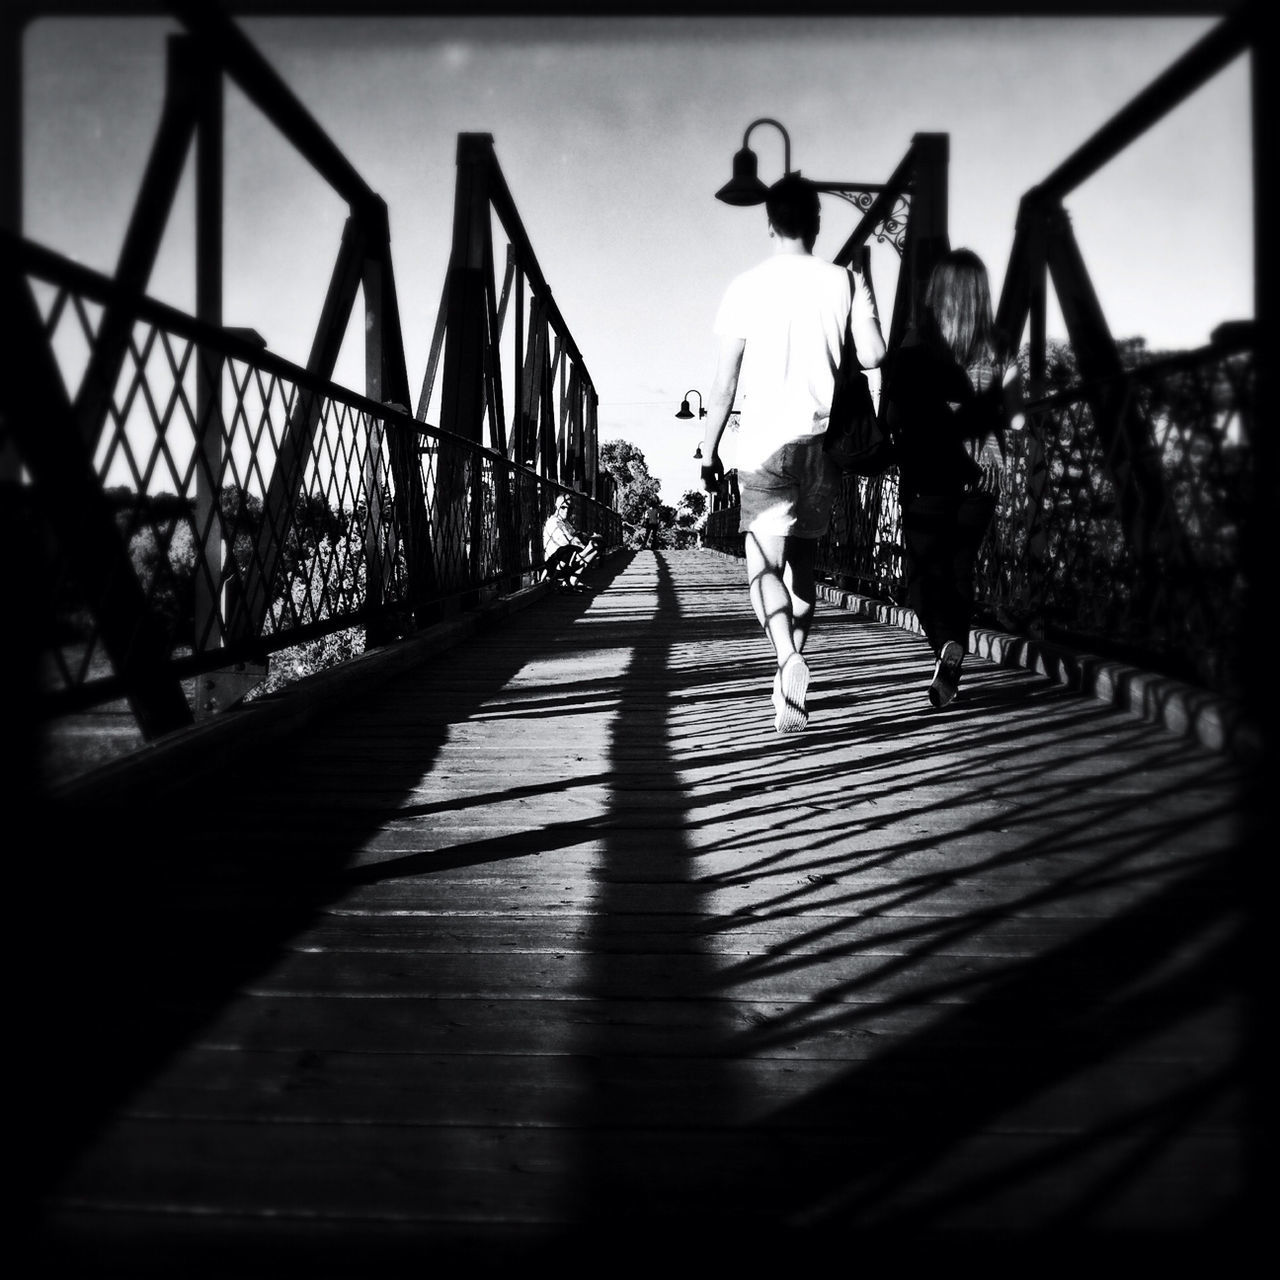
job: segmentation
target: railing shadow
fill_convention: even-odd
[[[282,952],[322,909],[355,887],[593,843],[600,855],[571,999],[585,1004],[569,1021],[576,1086],[564,1124],[572,1220],[545,1245],[502,1254],[576,1268],[608,1258],[656,1266],[673,1255],[741,1266],[812,1260],[817,1248],[847,1250],[863,1263],[964,1257],[996,1270],[1103,1245],[1113,1260],[1131,1246],[1150,1262],[1211,1247],[1225,1258],[1246,1227],[1239,1158],[1241,1067],[1231,1012],[1243,987],[1228,768],[1176,739],[1028,675],[976,667],[947,717],[949,744],[940,750],[936,719],[921,711],[928,663],[859,619],[824,610],[814,634],[813,721],[804,736],[783,742],[769,731],[767,664],[742,583],[689,583],[660,553],[651,583],[614,561],[608,610],[571,598],[553,604],[580,619],[587,646],[629,652],[623,677],[545,688],[497,713],[526,719],[594,697],[610,701],[608,756],[574,774],[444,801],[409,797],[438,758],[445,736],[393,688],[344,713],[340,766],[380,770],[381,801],[359,810],[299,782],[301,765],[248,766],[226,803],[94,816],[30,901],[68,902],[67,947],[48,960],[42,1000],[59,1013],[34,1057],[36,1114],[55,1117],[34,1181],[44,1183],[120,1101]],[[610,788],[606,810],[470,840],[442,828],[439,845],[355,866],[353,853],[388,820],[597,784]],[[1125,1207],[1161,1176],[1186,1133],[1221,1132],[1221,1164],[1172,1174],[1203,1180],[1203,1214],[1134,1231]],[[459,708],[467,716],[553,643],[535,639],[520,657],[488,665]],[[1186,1024],[1203,1025],[1197,1056],[1142,1076]],[[350,750],[374,731],[402,746],[361,765]],[[404,1252],[420,1262],[445,1242],[426,1224]],[[449,1243],[485,1248],[485,1229],[454,1226]],[[331,752],[318,739],[299,748],[303,757]],[[130,853],[104,857],[118,833]],[[1121,905],[1099,916],[1096,894]],[[1039,1100],[1063,1094],[1046,1119]],[[1197,1202],[1183,1183],[1174,1202]]]
[[[24,1148],[29,1160],[25,1190],[36,1201],[126,1097],[156,1071],[251,981],[279,961],[290,940],[314,922],[318,912],[360,883],[405,872],[395,865],[353,866],[355,853],[392,818],[416,812],[406,799],[437,761],[447,728],[424,723],[398,701],[394,681],[356,707],[340,706],[301,739],[247,754],[237,767],[166,791],[164,798],[43,807],[36,825],[43,844],[21,863],[18,880],[26,902],[50,904],[58,923],[32,980],[24,985],[20,1026],[29,1049],[19,1066],[21,1095],[30,1103]],[[377,768],[377,804],[358,808],[345,801],[341,787],[327,791],[301,779],[335,727],[402,744],[369,764],[351,758],[338,767]],[[426,854],[406,860],[424,870],[522,856],[536,839],[539,849],[573,842],[572,823],[563,832],[525,833],[448,854]],[[498,691],[537,650],[496,661],[461,707],[466,717]],[[572,597],[546,602],[569,615],[586,611],[588,599]],[[623,570],[617,559],[594,570],[603,585]]]
[[[923,702],[928,663],[895,656],[872,665],[872,629],[824,614],[815,633],[839,684],[814,690],[810,730],[786,750],[729,722],[743,689],[727,682],[759,638],[742,619],[746,588],[724,592],[724,612],[684,615],[660,567],[658,611],[636,645],[646,682],[620,698],[618,725],[672,744],[666,781],[646,762],[647,786],[669,786],[663,828],[639,871],[631,845],[601,869],[600,919],[643,916],[658,880],[669,894],[665,958],[671,981],[657,997],[707,1010],[699,1048],[681,1051],[687,1092],[701,1101],[697,1133],[671,1130],[668,1071],[655,1071],[653,1088],[618,1089],[617,1076],[644,1076],[626,1033],[593,1025],[580,1047],[601,1082],[583,1113],[581,1223],[548,1253],[582,1260],[607,1242],[642,1262],[659,1264],[676,1238],[722,1264],[779,1263],[827,1246],[870,1259],[983,1256],[988,1266],[1052,1264],[1045,1242],[1066,1255],[1105,1243],[1112,1260],[1230,1256],[1247,1236],[1247,1158],[1225,1135],[1238,1124],[1245,1074],[1233,1012],[1243,1017],[1242,905],[1235,861],[1233,771],[1149,726],[1103,730],[1107,710],[1029,674],[975,673],[950,715],[955,748],[941,753]],[[1208,1020],[1202,1060],[1128,1098],[1087,1094],[1094,1074],[1131,1069],[1155,1041],[1198,1019]],[[753,1060],[831,1054],[859,1059],[772,1107],[748,1085]],[[1131,1204],[1162,1177],[1203,1180],[1205,1212],[1178,1224],[1154,1211],[1149,1230],[1134,1229]],[[1042,1131],[973,1157],[1004,1116],[1016,1134],[1019,1110],[1056,1091],[1072,1094],[1060,1133]],[[693,762],[670,717],[684,699],[728,725],[695,763],[715,780],[691,787],[684,773]],[[640,992],[650,962],[601,944],[592,961],[600,990]],[[1169,1153],[1191,1129],[1217,1126],[1224,1133],[1221,1167],[1187,1170]],[[773,810],[762,760],[776,760],[786,786],[806,788],[810,809],[847,814],[847,823],[813,822],[793,804]],[[735,957],[728,938],[772,924],[786,931],[776,945]],[[930,786],[965,782],[974,820],[930,828],[957,804]],[[948,912],[943,898],[993,880],[992,903]],[[987,943],[1047,920],[1040,949]],[[1090,922],[1088,897],[1119,889],[1128,905]],[[700,873],[704,855],[739,849],[734,872]],[[626,1130],[649,1133],[644,1162],[627,1168]],[[676,648],[697,641],[705,654],[694,670],[673,660]],[[866,752],[889,787],[859,788]],[[743,799],[736,831],[714,835],[734,797]],[[1197,829],[1205,831],[1210,853],[1178,852]],[[1204,803],[1186,802],[1189,771],[1205,789]],[[753,891],[736,912],[721,901],[736,887]],[[732,1007],[756,990],[756,1013]],[[886,1044],[849,1055],[849,1041]],[[919,688],[895,697],[918,667]],[[612,772],[624,778],[630,759],[619,754]],[[970,943],[982,957],[956,961]],[[1000,876],[1019,885],[1001,896]]]

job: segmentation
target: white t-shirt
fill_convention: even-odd
[[[578,542],[576,533],[566,520],[557,513],[553,512],[546,521],[543,528],[544,556],[549,557],[560,547],[573,545]]]
[[[746,340],[738,384],[739,427],[735,458],[740,469],[754,469],[787,441],[825,433],[846,324],[853,301],[849,270],[808,254],[776,254],[730,281],[713,325],[716,335]]]

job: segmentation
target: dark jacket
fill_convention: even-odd
[[[998,403],[999,377],[995,378],[994,392],[976,393],[966,370],[955,361],[946,348],[909,335],[901,346],[887,354],[882,364],[881,413],[893,440],[902,496],[957,494],[980,478],[980,469],[970,454],[966,442],[982,438],[993,423],[992,412]]]

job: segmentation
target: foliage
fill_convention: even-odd
[[[645,513],[651,504],[657,504],[662,510],[661,526],[669,530],[676,514],[670,507],[662,508],[659,482],[649,471],[643,452],[632,443],[621,440],[612,440],[601,443],[599,452],[600,464],[614,478],[617,494],[617,508],[625,524],[624,535],[628,544],[634,547],[642,539]]]
[[[286,584],[285,593],[270,603],[263,633],[323,623],[327,618],[359,609],[365,594],[365,561],[360,531],[366,518],[363,506],[347,511],[331,508],[322,496],[300,494],[276,567],[276,583]],[[190,504],[168,493],[142,500],[125,485],[105,490],[149,610],[179,648],[195,645],[196,580],[202,571],[195,523]],[[355,627],[313,639],[273,655],[269,679],[255,691],[259,695],[360,654],[364,646],[364,627]],[[258,559],[265,515],[263,501],[230,484],[219,492],[221,529],[240,574],[247,574]],[[67,641],[87,636],[95,627],[89,608],[69,577],[60,582],[58,614]]]
[[[1079,368],[1074,349],[1068,341],[1047,340],[1045,344],[1045,384],[1043,393],[1046,397],[1075,386],[1080,380]],[[1116,340],[1116,350],[1122,370],[1127,371],[1161,358],[1164,353],[1148,351],[1145,338],[1135,336]],[[1024,388],[1030,388],[1030,344],[1024,344],[1019,350],[1017,360]]]
[[[1150,352],[1141,337],[1117,342],[1120,367],[1129,374],[1105,438],[1094,420],[1099,398],[1088,391],[1050,409],[1034,412],[1030,423],[1039,446],[1034,461],[1043,489],[1039,537],[1043,580],[1035,586],[1037,605],[1048,624],[1106,654],[1128,645],[1147,666],[1218,689],[1231,688],[1231,647],[1244,615],[1240,554],[1243,523],[1252,495],[1248,422],[1252,400],[1250,355],[1162,364],[1172,352]],[[1006,502],[998,511],[991,561],[1007,569],[1022,562],[1029,530],[1030,459],[1021,459]],[[1046,353],[1046,394],[1078,387],[1078,365],[1068,344],[1051,343]],[[999,593],[1027,607],[1029,583],[1014,592],[1006,583]],[[1025,378],[1027,348],[1019,360]]]
[[[289,601],[275,622],[274,613],[265,620],[264,632],[269,634],[280,626],[291,628],[314,622],[357,607],[365,595],[365,558],[352,550],[353,543],[347,538],[335,543],[322,536],[299,565],[290,582]],[[356,627],[331,632],[278,652],[272,657],[267,679],[253,691],[253,697],[269,693],[313,673],[324,670],[364,653],[364,628]]]
[[[699,545],[701,532],[709,510],[708,495],[704,490],[686,490],[673,512],[672,527],[672,545],[677,548],[693,547]]]

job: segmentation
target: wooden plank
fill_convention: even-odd
[[[904,1144],[900,1133],[798,1135],[761,1129],[727,1130],[713,1139],[703,1130],[649,1128],[643,1131],[538,1129],[187,1122],[180,1125],[123,1121],[117,1128],[122,1158],[108,1169],[85,1162],[85,1179],[113,1178],[110,1208],[235,1217],[259,1215],[456,1222],[482,1227],[493,1221],[574,1223],[588,1206],[620,1206],[621,1217],[663,1222],[688,1217],[688,1196],[698,1196],[698,1219],[746,1229],[757,1214],[764,1223],[800,1216],[811,1223],[828,1217],[861,1227],[943,1199],[943,1224],[1027,1230],[1052,1227],[1063,1204],[1053,1177],[1020,1174],[1046,1145],[1043,1135],[985,1132],[952,1154],[949,1165],[921,1171],[909,1197],[894,1196],[894,1185],[933,1153],[927,1140]],[[1170,1199],[1197,1203],[1182,1228],[1210,1225],[1231,1202],[1237,1166],[1230,1137],[1211,1134],[1160,1153],[1141,1188],[1130,1186],[1091,1216],[1095,1227],[1150,1229],[1164,1221]],[[1133,1144],[1122,1139],[1074,1145],[1064,1138],[1046,1144],[1068,1153],[1079,1196],[1106,1182],[1116,1163],[1131,1155]],[[94,1207],[80,1183],[70,1182],[65,1195],[74,1208]],[[722,1180],[714,1185],[701,1180],[709,1149]],[[841,1170],[839,1188],[823,1197],[814,1186]],[[199,1169],[199,1199],[181,1172]],[[995,1191],[983,1185],[998,1170]]]
[[[895,1049],[903,1058],[914,1042],[954,1063],[985,1055],[995,1057],[1017,1037],[1016,1028],[979,1017],[942,1016],[946,1011],[924,1003],[884,1006],[874,1012],[874,1020],[834,1019],[808,1002],[734,1000],[708,1006],[693,1000],[655,999],[623,1008],[601,998],[561,1003],[522,997],[473,1003],[391,996],[375,1002],[302,995],[249,997],[218,1012],[192,1041],[194,1049],[288,1053],[327,1052],[477,1056],[518,1054],[540,1071],[543,1058],[589,1051],[596,1057],[696,1059],[700,1058],[802,1061],[861,1061]],[[1183,1014],[1141,1036],[1115,1042],[1108,1062],[1222,1062],[1240,1029],[1240,1008],[1225,1001]],[[1021,1053],[1045,1044],[1043,1035],[1023,1041]],[[165,1016],[167,1005],[156,1002],[156,1016]]]
[[[229,775],[219,812],[166,805],[99,821],[131,823],[133,860],[78,860],[50,892],[63,943],[48,970],[73,974],[60,1011],[95,1041],[126,1027],[96,1099],[67,1071],[44,1201],[46,1240],[70,1254],[131,1260],[149,1248],[177,1274],[197,1251],[235,1274],[251,1262],[366,1265],[401,1248],[476,1265],[529,1259],[607,1223],[610,1258],[629,1229],[638,1243],[692,1233],[748,1267],[764,1248],[882,1229],[897,1249],[936,1230],[1035,1237],[1066,1221],[1164,1240],[1226,1220],[1246,1187],[1252,1107],[1239,1066],[1249,1006],[1236,952],[1243,916],[1234,878],[1236,773],[1219,757],[1020,672],[975,662],[956,715],[924,714],[919,638],[830,612],[815,631],[815,730],[780,740],[767,720],[767,668],[737,565],[663,552],[664,587],[649,556],[629,559],[590,601],[553,598],[317,722],[275,767]]]
[[[941,955],[995,955],[1022,956],[1068,942],[1081,931],[1081,919],[1029,920],[1017,917],[965,922],[929,915],[914,918],[835,915],[818,925],[815,917],[725,920],[717,915],[656,917],[610,914],[559,915],[553,922],[540,913],[506,913],[454,921],[451,916],[366,914],[339,908],[321,912],[315,922],[292,939],[294,949],[375,949],[453,953],[463,948],[476,957],[491,950],[533,952],[540,950],[587,952],[594,954],[712,954],[718,956],[803,955],[841,945],[873,949],[881,955],[907,955],[925,940]]]
[[[290,1052],[195,1051],[143,1101],[125,1105],[121,1116],[136,1121],[206,1122],[224,1119],[240,1122],[475,1126],[525,1128],[574,1127],[590,1093],[605,1090],[614,1125],[621,1128],[696,1126],[720,1129],[747,1124],[768,1124],[776,1112],[859,1071],[879,1051],[869,1046],[838,1059],[782,1058],[740,1059],[624,1055],[585,1063],[581,1054],[547,1055],[531,1071],[525,1055],[439,1055],[373,1054],[321,1049]],[[1212,1078],[1217,1064],[1181,1060],[1146,1062],[1140,1078],[1130,1057],[1077,1073],[1001,1119],[1000,1131],[1055,1133],[1078,1131],[1082,1115],[1097,1121]],[[882,1107],[884,1123],[898,1124],[894,1109],[906,1092],[922,1098],[936,1083],[936,1071],[926,1062],[914,1062],[890,1078],[869,1072],[863,1096],[868,1115],[858,1123],[865,1133]],[[1197,1121],[1197,1128],[1226,1136],[1242,1121],[1239,1099],[1223,1095]],[[799,1130],[829,1130],[832,1118],[806,1112],[795,1123]]]
[[[902,956],[838,951],[824,965],[811,955],[803,965],[783,962],[716,966],[709,957],[687,957],[677,966],[668,955],[644,956],[631,954],[602,966],[590,955],[556,952],[488,954],[481,976],[470,952],[453,957],[409,952],[363,951],[303,951],[282,955],[269,976],[246,982],[239,990],[261,995],[320,994],[342,997],[418,996],[429,999],[468,998],[476,999],[541,998],[552,1000],[600,998],[628,1001],[689,998],[715,1002],[746,997],[760,1002],[821,1000],[830,1006],[904,1000],[933,1004],[967,1003],[986,986],[1009,978],[1008,957],[936,955],[923,948],[904,965]],[[1071,978],[1095,988],[1097,1008],[1111,1003],[1105,992],[1108,956],[1091,963],[1086,957],[1072,963]],[[1217,991],[1221,979],[1211,971],[1200,977],[1193,968],[1208,940],[1198,946],[1188,943],[1177,965],[1191,970],[1182,983],[1189,996],[1201,986]],[[157,990],[170,985],[167,976],[157,974]]]

